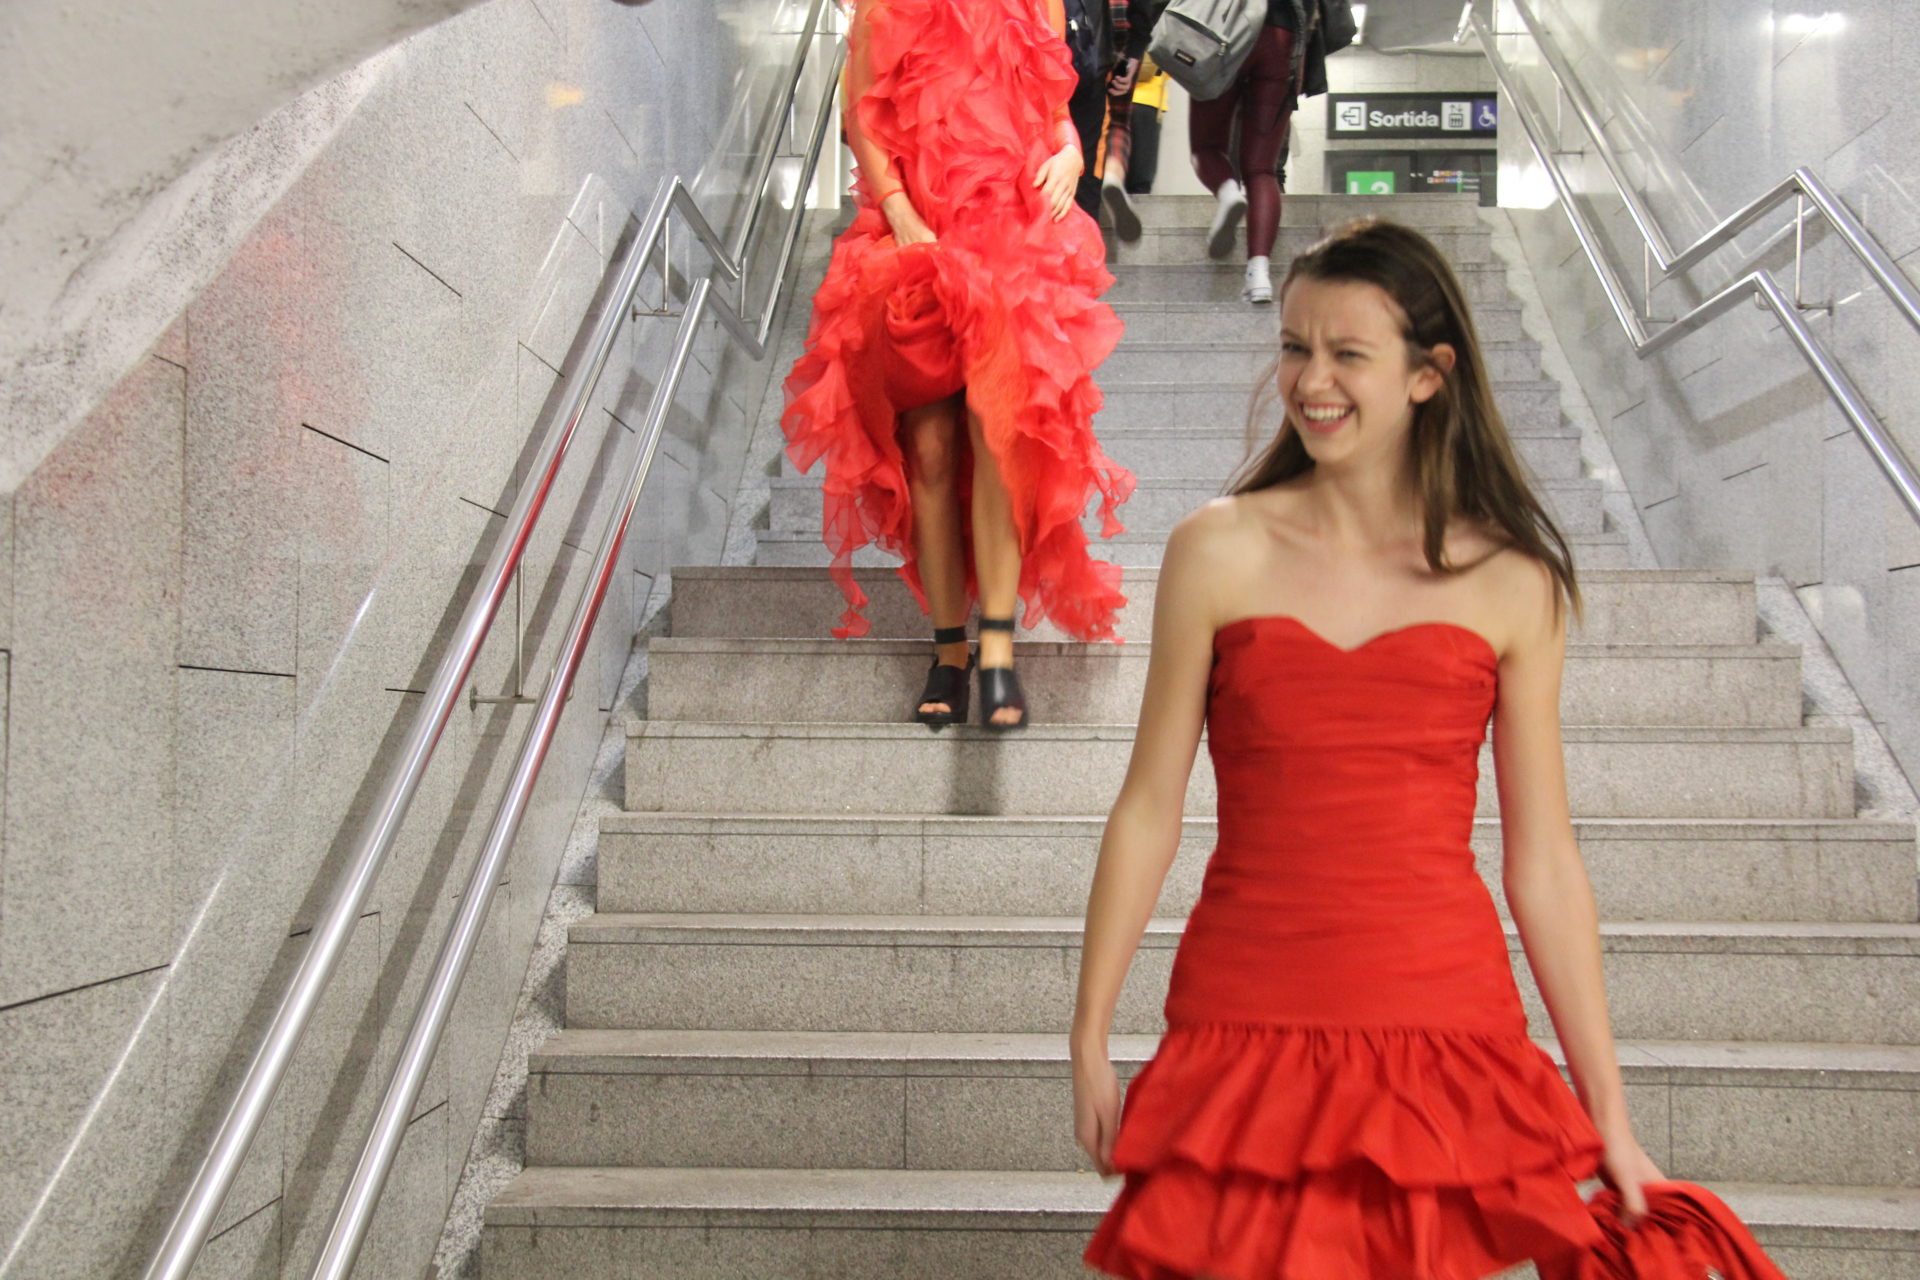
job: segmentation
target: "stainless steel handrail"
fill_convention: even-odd
[[[555,671],[550,676],[516,758],[508,787],[497,809],[429,981],[419,1001],[409,1033],[311,1275],[316,1280],[341,1280],[350,1275],[491,905],[491,901],[594,628],[701,323],[708,307],[756,360],[764,357],[785,278],[804,222],[806,190],[822,149],[836,96],[830,74],[817,111],[774,274],[775,283],[756,324],[745,320],[725,296],[714,291],[712,273],[697,282],[686,305],[667,369],[655,390],[640,435],[640,446],[617,505],[609,514],[586,585],[577,601]],[[743,279],[746,263],[729,254],[678,177],[663,186],[654,207],[681,209],[691,229],[712,254],[717,272],[735,281]],[[834,75],[846,49],[839,43],[832,58]]]
[[[326,909],[313,925],[308,948],[175,1215],[145,1271],[145,1280],[185,1280],[198,1259],[322,996],[338,967],[367,896],[381,872],[462,687],[478,657],[609,359],[620,328],[631,316],[635,294],[676,210],[688,221],[729,280],[744,273],[738,253],[729,253],[677,175],[659,188],[639,231],[613,274],[614,283],[585,343],[586,356],[567,376],[561,405],[538,449],[492,551],[369,814]],[[760,358],[804,214],[805,183],[798,189],[773,291],[757,326],[749,325],[732,305],[712,295],[710,275],[695,285],[685,308],[670,375],[656,389],[637,473],[618,525],[623,535],[690,349],[691,334],[711,304],[722,324]],[[528,735],[546,726],[522,792],[520,768],[495,820],[511,824],[499,855],[510,845],[581,655],[575,653],[554,673]],[[331,1255],[343,1223],[348,1227],[342,1275],[350,1270],[372,1208],[394,1153],[390,1148],[370,1166],[365,1151],[350,1192],[371,1172],[372,1189],[343,1204],[321,1262]],[[473,936],[449,953],[457,934],[450,932],[441,963],[453,953],[455,970],[442,1007],[435,1006],[435,1043],[472,948]],[[812,0],[786,92],[793,96],[827,0]],[[746,224],[757,222],[782,127],[769,131]],[[832,83],[845,52],[838,46],[807,160],[809,174],[816,162],[833,98]],[[590,628],[608,584],[596,557],[593,598],[586,626]],[[468,901],[490,896],[496,873],[477,896],[471,884],[453,929],[461,929]],[[492,832],[475,875],[493,851]],[[427,1014],[431,987],[415,1023]],[[673,272],[669,261],[661,266],[664,280]]]
[[[1519,116],[1530,145],[1550,181],[1615,316],[1638,357],[1646,357],[1673,344],[1750,297],[1773,313],[1884,473],[1913,519],[1920,523],[1920,476],[1846,371],[1806,325],[1798,295],[1799,255],[1804,247],[1805,206],[1810,202],[1911,326],[1920,332],[1920,292],[1878,241],[1834,193],[1812,171],[1801,167],[1677,254],[1626,175],[1605,135],[1597,110],[1560,51],[1544,33],[1527,0],[1508,0],[1588,135],[1663,278],[1675,277],[1698,265],[1787,200],[1795,199],[1796,289],[1791,298],[1769,271],[1757,268],[1742,275],[1657,332],[1650,333],[1560,165],[1538,103],[1497,47],[1500,33],[1495,33],[1470,2],[1464,9],[1458,39],[1470,31],[1479,39],[1499,84]]]

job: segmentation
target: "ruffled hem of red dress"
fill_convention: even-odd
[[[1126,1184],[1086,1253],[1087,1264],[1109,1275],[1145,1280],[1203,1276],[1215,1280],[1473,1280],[1532,1258],[1557,1256],[1594,1243],[1599,1232],[1575,1185],[1598,1167],[1600,1140],[1548,1057],[1523,1036],[1408,1029],[1285,1027],[1206,1024],[1173,1028],[1129,1091],[1114,1156]]]

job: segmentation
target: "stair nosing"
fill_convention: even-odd
[[[680,1030],[676,1029],[566,1029],[528,1054],[528,1073],[545,1075],[680,1074],[914,1076],[1065,1076],[1072,1060],[1063,1036],[1043,1033]],[[1790,1087],[1920,1093],[1920,1046],[1756,1041],[1620,1041],[1616,1043],[1627,1083],[1772,1087],[1791,1077],[1807,1081]],[[1137,1069],[1153,1056],[1162,1037],[1148,1033],[1110,1036],[1110,1057],[1122,1069]],[[1565,1057],[1552,1037],[1533,1037],[1534,1043],[1561,1065]]]
[[[925,726],[905,721],[865,722],[821,722],[636,720],[627,723],[627,736],[663,738],[856,738],[867,741],[900,738],[923,744],[929,737]],[[1851,744],[1852,729],[1844,724],[1811,724],[1791,727],[1593,725],[1563,727],[1562,740],[1569,743],[1774,743],[1804,745]],[[1024,730],[1019,740],[1027,744],[1051,739],[1131,741],[1136,729],[1132,723],[1036,724]],[[1006,742],[1005,737],[974,726],[953,726],[944,741]]]
[[[569,926],[569,942],[608,945],[677,945],[698,934],[705,945],[1000,947],[1078,947],[1082,931],[1081,917],[995,915],[845,915],[742,913],[597,912]],[[1616,953],[1759,954],[1920,957],[1920,922],[1850,922],[1604,921],[1599,924],[1603,950]],[[1141,944],[1143,949],[1177,947],[1185,922],[1182,918],[1157,916],[1148,922]],[[1501,922],[1510,951],[1519,945],[1517,924],[1507,919]]]
[[[661,1225],[766,1225],[772,1215],[791,1215],[790,1228],[871,1225],[876,1218],[917,1218],[916,1226],[955,1229],[1004,1227],[1008,1219],[1058,1219],[1060,1231],[1089,1232],[1118,1188],[1087,1172],[878,1170],[772,1170],[533,1166],[522,1171],[485,1209],[488,1227],[604,1227],[616,1216],[640,1227],[655,1217]],[[1848,1231],[1871,1237],[1920,1237],[1920,1190],[1892,1187],[1732,1183],[1714,1183],[1715,1189],[1749,1224],[1763,1231]],[[594,1191],[569,1200],[564,1193],[568,1184],[584,1184]],[[754,1203],[756,1190],[764,1202],[778,1197],[786,1203]]]
[[[1758,578],[1750,571],[1638,568],[1594,568],[1580,571],[1579,578],[1584,582],[1628,583],[1643,582],[1675,586],[1722,585],[1755,586]],[[667,572],[677,581],[738,578],[772,577],[831,582],[828,566],[774,566],[750,565],[686,565],[673,567]],[[896,570],[879,566],[855,566],[852,571],[856,576],[871,575],[897,582]],[[1127,578],[1134,581],[1157,579],[1158,567],[1140,567],[1125,571]]]
[[[843,640],[829,637],[661,636],[648,641],[651,654],[758,654],[783,653],[828,654],[847,657],[894,655],[925,656],[928,641],[914,638],[859,638]],[[1803,658],[1802,646],[1779,640],[1757,640],[1749,644],[1679,644],[1570,641],[1566,647],[1567,659],[1617,659],[1781,662]],[[1151,658],[1150,641],[1122,644],[1064,641],[1021,641],[1021,655],[1138,662]]]
[[[845,814],[791,813],[706,813],[694,811],[622,811],[600,818],[601,833],[646,834],[690,833],[719,827],[760,825],[798,830],[813,826],[834,830],[857,826],[872,830],[925,831],[1023,831],[1027,829],[1057,829],[1061,824],[1082,825],[1095,830],[1105,825],[1108,815]],[[1688,838],[1739,841],[1775,838],[1803,838],[1814,832],[1824,842],[1913,842],[1916,834],[1912,822],[1870,818],[1708,818],[1574,817],[1572,823],[1582,843],[1622,839]],[[1188,815],[1182,825],[1202,830],[1218,827],[1215,816]],[[1475,817],[1475,826],[1498,832],[1501,820],[1497,816]]]

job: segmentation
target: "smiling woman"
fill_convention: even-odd
[[[1569,545],[1529,486],[1499,412],[1463,290],[1444,258],[1424,236],[1397,224],[1365,219],[1351,224],[1294,261],[1282,289],[1284,308],[1281,352],[1254,404],[1253,421],[1277,395],[1287,410],[1287,419],[1271,443],[1246,466],[1230,487],[1234,494],[1254,492],[1299,477],[1324,457],[1342,457],[1354,449],[1398,450],[1404,442],[1396,436],[1380,439],[1379,426],[1410,401],[1414,408],[1405,439],[1413,480],[1424,498],[1423,545],[1431,569],[1446,571],[1445,534],[1451,520],[1483,521],[1550,568],[1558,585],[1577,607],[1578,597]],[[1362,443],[1362,428],[1374,424]]]
[[[1590,1250],[1604,1235],[1576,1184],[1601,1171],[1623,1196],[1614,1217],[1639,1218],[1660,1175],[1633,1135],[1606,1008],[1594,903],[1571,828],[1557,707],[1568,615],[1579,602],[1566,543],[1526,485],[1496,408],[1459,283],[1432,243],[1404,226],[1356,222],[1297,259],[1281,290],[1283,343],[1270,382],[1286,411],[1281,431],[1232,489],[1174,530],[1159,579],[1149,668],[1129,770],[1106,827],[1089,900],[1072,1042],[1076,1136],[1097,1167],[1126,1181],[1085,1254],[1092,1267],[1128,1279],[1454,1280]],[[1180,941],[1167,996],[1165,1037],[1122,1101],[1106,1042],[1123,980],[1179,842],[1183,798],[1204,725],[1218,789],[1218,843]],[[1500,789],[1505,894],[1573,1075],[1574,1093],[1528,1035],[1503,930],[1469,844],[1489,720]]]

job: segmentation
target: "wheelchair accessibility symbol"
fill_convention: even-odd
[[[1497,100],[1490,99],[1479,102],[1476,106],[1474,121],[1474,129],[1490,131],[1497,129]]]

